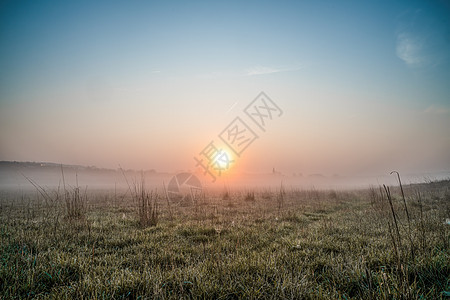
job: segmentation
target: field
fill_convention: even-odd
[[[409,299],[446,298],[450,296],[449,240],[450,234],[450,180],[403,186],[404,197],[399,187],[378,186],[364,190],[337,191],[283,187],[253,190],[225,190],[178,201],[167,201],[165,194],[147,190],[139,183],[124,191],[103,191],[75,188],[54,190],[40,187],[28,192],[2,191],[0,205],[0,296],[6,299],[14,298],[167,299],[199,298],[216,299],[314,299],[318,298]]]

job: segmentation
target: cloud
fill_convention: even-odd
[[[256,66],[249,68],[244,71],[244,76],[267,75],[266,74],[278,73],[282,72],[295,71],[300,69],[299,67],[291,68],[274,68],[262,66]]]
[[[423,46],[423,42],[418,38],[409,33],[402,32],[397,35],[397,39],[396,52],[397,56],[406,63],[409,67],[417,67],[422,66],[425,62],[425,60],[421,53]]]
[[[248,68],[242,71],[222,72],[217,71],[205,74],[198,75],[201,78],[207,78],[230,77],[253,76],[264,75],[283,72],[296,71],[302,68],[298,66],[297,67],[283,68],[275,68],[262,66],[258,65],[250,68]]]
[[[247,76],[261,75],[274,73],[281,72],[281,69],[276,69],[268,67],[258,66],[256,66],[245,70],[244,73]]]
[[[396,34],[396,53],[397,57],[404,61],[407,66],[413,68],[435,67],[450,62],[450,41],[448,38],[448,33],[450,30],[449,24],[437,18],[429,12],[420,9],[403,12],[398,18]]]
[[[446,114],[450,113],[450,110],[446,108],[440,107],[434,106],[436,105],[432,105],[430,106],[424,110],[424,113],[431,114],[439,115]]]

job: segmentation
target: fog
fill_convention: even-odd
[[[183,173],[195,176],[199,181],[203,190],[214,192],[228,190],[279,190],[281,186],[286,189],[363,189],[384,184],[389,185],[398,185],[396,174],[386,174],[352,177],[347,176],[314,174],[306,175],[302,174],[284,175],[278,172],[268,173],[249,173],[237,174],[230,178],[218,178],[214,181],[200,172],[191,173],[186,171],[181,171],[177,173],[160,173],[153,170],[145,171],[115,169],[99,169],[91,167],[71,166],[60,166],[56,164],[24,163],[11,163],[1,162],[0,167],[0,189],[5,190],[29,191],[41,187],[48,190],[69,189],[77,186],[81,189],[90,191],[97,190],[105,190],[123,192],[129,189],[133,190],[136,186],[141,184],[144,179],[146,189],[164,193],[167,189],[169,182],[179,174]],[[402,184],[419,183],[450,178],[450,173],[446,172],[441,173],[401,174]]]

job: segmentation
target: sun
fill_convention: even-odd
[[[215,157],[213,162],[217,169],[220,169],[220,171],[225,172],[229,170],[234,164],[234,159],[232,155],[229,151],[223,149],[219,151]]]

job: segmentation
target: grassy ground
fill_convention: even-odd
[[[220,299],[253,298],[343,298],[385,299],[444,298],[450,296],[449,269],[449,237],[450,227],[445,220],[450,217],[450,180],[405,187],[405,204],[398,188],[390,188],[392,207],[385,190],[377,188],[363,191],[327,191],[287,189],[282,193],[274,190],[230,192],[226,195],[204,195],[195,205],[188,202],[172,203],[170,210],[163,196],[158,199],[158,217],[156,226],[142,226],[142,208],[130,197],[116,197],[110,192],[87,192],[80,215],[72,215],[59,193],[48,191],[49,197],[44,198],[37,193],[21,194],[3,192],[0,204],[0,292],[1,298],[53,298],[146,299],[215,298]]]

